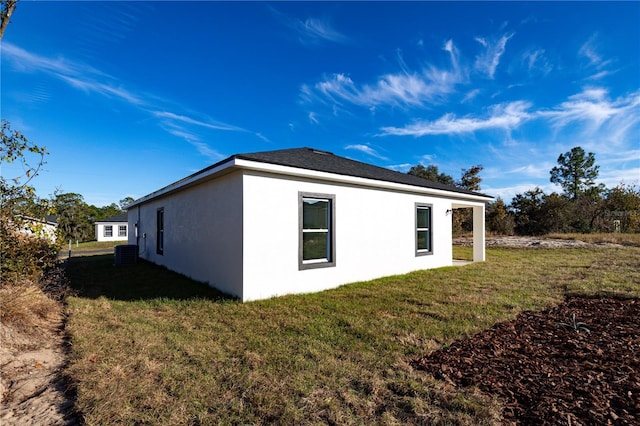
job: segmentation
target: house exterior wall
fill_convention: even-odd
[[[255,300],[284,294],[312,292],[336,287],[343,284],[418,270],[452,265],[452,251],[451,216],[452,199],[429,196],[415,192],[402,192],[301,178],[286,177],[259,171],[245,171],[243,189],[243,215],[244,227],[242,256],[244,260],[243,273],[244,285],[243,300]],[[298,205],[300,192],[335,195],[335,267],[299,270],[299,220]],[[432,205],[432,240],[433,254],[416,256],[416,203]]]
[[[140,257],[207,284],[233,296],[243,298],[242,238],[243,234],[242,219],[242,173],[237,171],[230,174],[192,186],[133,207],[128,210],[129,233],[129,244],[138,244]],[[162,254],[157,253],[157,210],[162,208],[164,219],[164,241]]]
[[[57,240],[57,225],[50,223],[37,220],[33,219],[24,219],[23,227],[18,230],[23,234],[45,239],[54,244]]]
[[[127,241],[130,227],[129,227],[127,222],[99,222],[95,224],[95,232],[97,241]],[[127,236],[119,236],[119,226],[123,225],[127,227]],[[112,236],[110,237],[105,236],[105,226],[112,226]]]

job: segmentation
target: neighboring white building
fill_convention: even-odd
[[[123,213],[100,221],[95,222],[95,233],[97,241],[127,241],[129,237],[129,229],[127,213]]]
[[[24,234],[44,238],[53,243],[55,243],[57,239],[57,233],[58,225],[55,215],[48,215],[43,219],[39,219],[27,216],[17,216],[21,221],[21,227],[19,231]]]
[[[140,257],[200,281],[245,301],[261,299],[287,294],[313,292],[333,288],[348,283],[418,270],[452,265],[452,208],[472,208],[474,229],[474,261],[485,261],[484,210],[491,197],[308,148],[293,149],[235,155],[135,201],[128,206],[129,244],[138,244]]]

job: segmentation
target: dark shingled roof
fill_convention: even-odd
[[[307,148],[288,149],[242,154],[237,154],[222,163],[234,158],[279,165],[356,177],[365,178],[396,183],[473,195],[488,197],[487,195],[436,182],[431,181],[415,176],[334,155],[330,152]]]
[[[126,222],[128,221],[128,217],[126,212],[105,219],[96,221],[101,223],[104,222]]]

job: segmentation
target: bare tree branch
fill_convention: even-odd
[[[12,14],[15,9],[18,0],[1,0],[0,25],[0,40],[2,40],[5,30],[9,22]]]

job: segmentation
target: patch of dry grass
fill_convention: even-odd
[[[226,298],[181,276],[145,263],[114,269],[111,256],[71,259],[68,275],[80,295],[69,298],[70,319],[67,328],[72,338],[71,361],[66,373],[77,388],[77,406],[87,424],[272,424],[500,424],[500,402],[471,389],[457,389],[410,368],[408,360],[515,316],[524,309],[538,309],[561,301],[566,293],[613,293],[640,297],[639,248],[629,247],[585,249],[487,249],[488,263],[423,271],[354,284],[315,294],[291,296],[243,304]]]
[[[37,286],[26,281],[18,285],[0,285],[0,341],[2,341],[3,349],[32,349],[39,346],[45,340],[61,325],[63,310],[61,303],[49,297]]]
[[[640,247],[640,233],[596,233],[590,234],[568,233],[564,234],[560,233],[548,234],[546,238],[578,240],[588,243],[597,244],[608,243]]]

